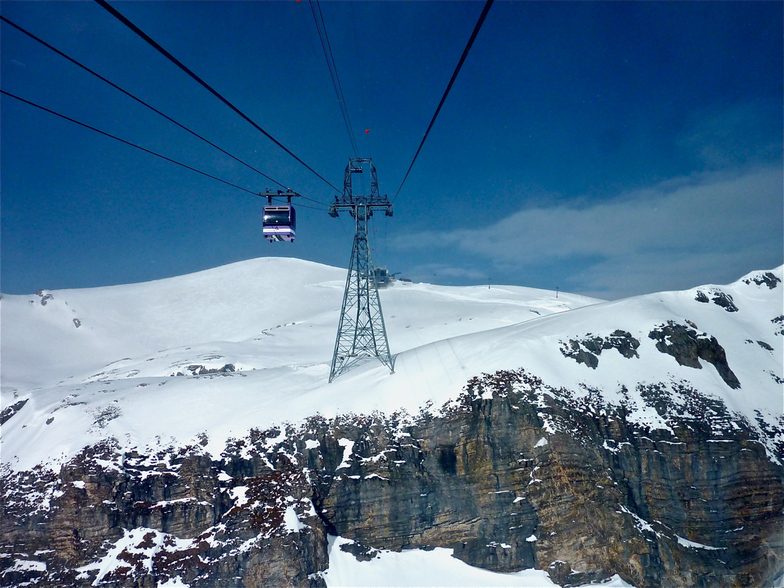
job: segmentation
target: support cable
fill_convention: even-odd
[[[333,189],[339,192],[341,191],[321,175],[251,119],[191,70],[119,12],[104,0],[94,0],[101,6],[182,70],[226,105],[246,121],[272,141]]]
[[[258,196],[258,193],[252,191],[197,169],[150,150],[108,133],[69,117],[27,100],[4,90],[0,90],[0,94],[10,97],[34,107],[59,117],[108,137],[145,152],[180,166],[248,193]]]
[[[337,99],[355,157],[359,157],[358,150],[345,99],[339,78],[335,61],[328,35],[319,0],[310,0],[310,6],[330,75]]]
[[[321,211],[328,210],[328,206],[323,203],[323,202],[304,196],[300,194],[298,198],[312,202],[319,205],[319,208],[313,207],[309,207],[299,204],[297,206],[308,208]]]
[[[189,133],[245,166],[271,181],[281,187],[287,190],[291,189],[268,175],[223,149],[197,133],[162,112],[146,102],[127,91],[78,61],[44,41],[35,35],[1,15],[0,20],[8,24],[59,55],[131,98]]]
[[[484,8],[451,78],[428,127],[401,184],[392,200],[392,204],[399,194],[417,158],[440,111],[462,66],[485,19],[494,0],[486,0]]]
[[[52,110],[27,100],[4,90],[0,90],[0,94],[5,95],[51,114],[59,117],[108,137],[135,148],[180,166],[225,184],[258,197],[258,193],[242,187],[165,156],[125,140],[84,123]],[[299,204],[296,206],[316,210],[325,211],[325,205],[320,202],[300,195],[299,197],[309,201],[317,203],[320,207],[316,207]]]

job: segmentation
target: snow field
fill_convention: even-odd
[[[323,576],[329,588],[378,587],[395,587],[400,588],[433,586],[475,588],[507,587],[512,588],[539,588],[556,587],[545,571],[530,569],[514,573],[497,573],[470,566],[452,556],[453,549],[437,548],[430,551],[418,550],[406,550],[399,552],[382,550],[370,561],[360,562],[351,554],[340,549],[340,545],[351,544],[351,540],[340,537],[329,537],[329,568]],[[611,588],[634,588],[616,575],[607,582],[596,586]],[[589,585],[575,588],[584,588]]]
[[[27,399],[28,403],[2,427],[2,460],[17,470],[68,459],[86,445],[114,436],[125,449],[187,444],[206,432],[211,454],[219,455],[229,437],[243,437],[252,426],[262,429],[286,422],[295,423],[318,412],[328,418],[344,413],[393,412],[402,408],[413,414],[428,402],[436,409],[460,393],[468,378],[500,369],[527,369],[549,385],[579,392],[582,386],[601,390],[606,401],[619,402],[623,385],[637,402],[636,420],[658,427],[662,419],[634,394],[638,382],[683,381],[720,399],[754,423],[757,411],[773,422],[782,414],[781,386],[773,376],[782,377],[783,338],[770,318],[781,314],[782,289],[740,281],[720,289],[733,297],[740,311],[730,313],[715,304],[695,302],[696,290],[661,293],[604,303],[582,297],[514,287],[456,288],[400,283],[381,292],[391,348],[396,357],[394,375],[373,359],[327,384],[343,283],[341,270],[295,260],[262,258],[181,277],[143,284],[54,293],[43,307],[38,296],[9,296],[2,299],[2,407]],[[647,332],[668,321],[689,321],[718,339],[743,387],[732,391],[709,363],[699,370],[678,365],[673,357],[659,352]],[[620,328],[639,341],[638,358],[627,359],[614,349],[602,351],[596,370],[563,356],[560,347],[571,339],[608,335]],[[232,363],[234,373],[193,376],[189,365],[216,369]],[[75,309],[84,319],[77,329],[64,309]],[[292,294],[284,295],[270,284],[277,279]]]

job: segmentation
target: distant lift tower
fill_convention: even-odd
[[[393,216],[393,207],[386,195],[379,195],[377,173],[370,158],[350,158],[345,170],[343,198],[336,196],[329,209],[330,216],[337,218],[340,211],[348,211],[355,220],[355,235],[345,289],[329,381],[350,369],[366,357],[376,357],[394,373],[394,361],[390,354],[383,316],[368,243],[367,222],[375,210],[383,210],[387,216]],[[370,171],[370,195],[355,194],[353,188],[354,174],[363,174],[366,168]]]

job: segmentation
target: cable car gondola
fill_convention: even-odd
[[[272,205],[264,207],[263,224],[263,234],[265,238],[271,242],[278,241],[288,241],[293,242],[295,238],[296,224],[296,213],[295,208],[291,205]]]
[[[267,197],[268,201],[268,205],[264,207],[263,222],[263,235],[269,242],[282,241],[286,241],[293,242],[295,238],[296,226],[296,210],[291,204],[291,197],[299,194],[288,192],[279,192],[273,196],[270,192],[261,195]],[[287,197],[289,203],[285,204],[272,204],[272,197],[279,196]]]

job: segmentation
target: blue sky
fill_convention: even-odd
[[[370,228],[374,261],[410,279],[456,285],[501,283],[578,292],[608,298],[731,281],[750,271],[784,263],[782,147],[783,107],[782,2],[510,2],[496,1],[409,177],[395,202],[394,218],[375,216]],[[5,293],[111,285],[169,277],[259,256],[290,256],[346,268],[353,234],[351,218],[331,219],[323,208],[298,207],[298,241],[268,244],[261,235],[262,200],[5,97],[1,97],[0,159],[0,288]],[[115,2],[116,8],[338,188],[351,150],[307,0],[280,2]],[[382,192],[394,197],[483,7],[483,2],[322,2],[322,8],[361,157],[373,157]],[[327,204],[336,192],[271,142],[93,2],[1,2],[1,14],[301,194]],[[3,23],[0,52],[3,89],[253,191],[277,187]]]

